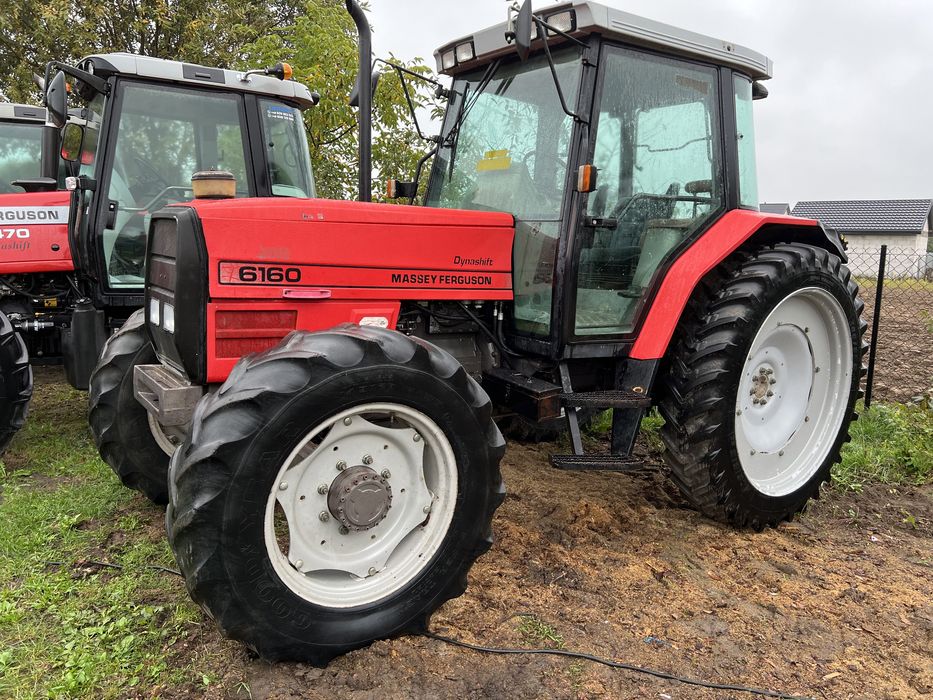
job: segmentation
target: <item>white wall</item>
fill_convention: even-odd
[[[849,267],[856,276],[877,276],[881,245],[888,245],[888,250],[886,278],[924,277],[927,270],[927,248],[930,232],[928,224],[922,233],[917,235],[866,234],[845,234],[848,243]]]

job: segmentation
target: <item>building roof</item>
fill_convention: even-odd
[[[794,216],[816,219],[826,226],[840,231],[854,233],[868,233],[919,234],[930,220],[933,199],[905,199],[903,200],[868,200],[802,201],[797,203],[792,212]]]
[[[764,213],[784,215],[789,214],[791,209],[789,203],[768,203],[764,202],[759,204],[759,210]]]

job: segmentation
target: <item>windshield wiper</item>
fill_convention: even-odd
[[[467,83],[464,89],[463,98],[460,111],[456,120],[443,140],[443,146],[452,148],[455,152],[460,130],[467,117],[478,99],[487,88],[497,72],[501,63],[501,59],[497,59],[487,67],[487,69],[471,96],[468,104],[467,97],[469,93],[469,84]]]

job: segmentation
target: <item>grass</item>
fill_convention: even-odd
[[[917,485],[933,482],[933,410],[925,406],[875,403],[869,410],[862,410],[859,418],[850,429],[852,440],[843,450],[841,463],[833,468],[833,479],[835,486],[858,491],[870,482],[894,485]]]
[[[518,626],[518,631],[522,638],[524,643],[529,646],[542,646],[550,648],[561,649],[564,647],[564,640],[554,627],[535,616],[530,614],[523,614],[520,618],[520,622]]]
[[[181,579],[148,567],[175,565],[161,530],[161,511],[121,486],[107,467],[100,461],[87,432],[85,416],[86,396],[57,384],[39,383],[28,423],[0,463],[0,644],[0,698],[123,698],[139,692],[149,697],[160,697],[160,689],[202,689],[216,677],[224,662],[209,657],[218,647],[201,647],[202,615],[188,599]],[[91,561],[113,563],[123,568],[102,567]]]

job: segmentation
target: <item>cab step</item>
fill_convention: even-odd
[[[612,390],[565,393],[561,394],[561,401],[566,406],[578,408],[588,407],[602,409],[617,408],[621,409],[630,408],[648,408],[651,404],[651,398],[645,394],[630,391]]]
[[[587,454],[585,455],[551,455],[550,460],[553,467],[563,470],[572,471],[592,470],[626,472],[644,470],[648,466],[641,460],[635,457],[606,454]]]

